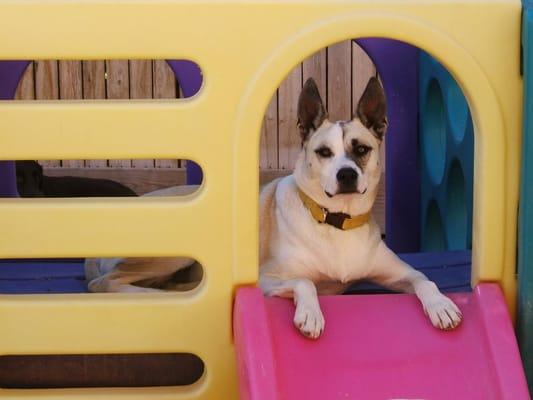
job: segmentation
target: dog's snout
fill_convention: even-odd
[[[356,170],[352,168],[346,167],[345,168],[341,168],[337,173],[337,179],[340,184],[345,187],[353,186],[356,183],[358,175]]]

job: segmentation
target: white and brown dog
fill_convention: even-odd
[[[305,84],[299,99],[298,120],[303,145],[292,175],[273,181],[263,189],[260,198],[260,258],[259,285],[265,294],[293,298],[296,306],[294,324],[306,336],[318,339],[326,324],[316,295],[342,293],[351,282],[366,279],[392,289],[416,294],[434,326],[443,329],[451,329],[459,324],[462,316],[455,304],[440,292],[434,283],[399,259],[382,241],[379,228],[370,215],[377,192],[381,169],[379,149],[387,126],[385,96],[378,79],[371,78],[359,102],[356,118],[349,122],[330,122],[314,81],[309,79]],[[167,290],[185,290],[194,284],[175,283],[176,272],[193,265],[193,259],[171,258],[87,259],[85,266],[90,292],[137,292]],[[148,195],[171,195],[191,193],[194,187],[176,187],[153,192]]]
[[[295,307],[294,324],[306,337],[318,338],[326,325],[320,307],[317,294],[341,294],[351,282],[366,279],[395,290],[416,294],[434,326],[443,329],[452,329],[460,323],[462,316],[456,305],[439,291],[436,285],[397,257],[382,241],[379,228],[369,214],[377,194],[379,180],[381,175],[380,148],[387,126],[385,94],[378,80],[371,78],[358,104],[356,118],[349,122],[330,122],[314,81],[310,78],[305,84],[298,103],[298,122],[303,144],[292,175],[272,182],[263,189],[260,200],[260,272],[259,285],[266,295],[294,298]]]

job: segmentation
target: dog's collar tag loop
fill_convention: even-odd
[[[325,223],[342,230],[355,229],[367,223],[370,219],[370,212],[355,216],[351,216],[347,214],[338,212],[336,213],[332,213],[327,209],[318,204],[301,190],[298,188],[299,195],[305,207],[308,209],[315,220],[320,223]]]

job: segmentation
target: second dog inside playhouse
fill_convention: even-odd
[[[315,79],[327,108],[330,120],[349,120],[354,115],[358,100],[371,76],[379,76],[387,94],[389,127],[383,148],[385,163],[378,197],[372,212],[389,246],[409,263],[422,270],[446,292],[470,290],[473,168],[473,127],[467,103],[458,85],[446,69],[428,54],[407,44],[391,40],[389,45],[376,46],[370,39],[355,40],[349,40],[334,44],[317,52],[295,67],[276,90],[266,110],[261,131],[259,176],[261,185],[291,172],[301,145],[296,123],[296,103],[304,81],[311,76]],[[52,61],[31,61],[17,89],[16,98],[24,100],[40,99],[147,98],[174,98],[187,97],[168,64],[162,60]],[[185,184],[193,175],[193,183],[201,183],[201,167],[187,160],[147,160],[29,160],[17,162],[19,196],[24,197],[72,197],[43,193],[26,195],[20,181],[23,172],[40,173],[49,186],[66,176],[110,181],[117,185],[103,196],[136,196],[170,186]],[[14,260],[2,261],[5,276],[0,289],[3,293],[40,293],[83,292],[87,290],[80,259],[72,260],[32,260],[21,282]],[[197,263],[194,269],[177,274],[176,281],[180,283],[202,280],[201,267]],[[349,293],[383,292],[381,288],[361,282],[349,289]],[[196,285],[178,285],[171,288],[188,289]],[[77,80],[64,78],[73,74],[80,76]]]

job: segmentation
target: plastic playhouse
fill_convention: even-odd
[[[9,260],[9,268],[41,270],[37,258],[74,259],[55,268],[79,265],[79,257],[190,255],[205,267],[205,278],[195,290],[186,293],[126,294],[70,294],[0,294],[0,355],[52,354],[193,353],[203,360],[206,372],[196,384],[180,387],[72,389],[1,389],[0,398],[220,399],[529,399],[529,394],[513,326],[517,318],[526,372],[533,376],[530,298],[533,288],[531,248],[533,215],[529,178],[533,149],[528,118],[522,123],[522,110],[530,111],[530,8],[517,1],[370,1],[279,0],[259,1],[128,0],[124,1],[64,0],[17,1],[0,0],[0,60],[0,96],[11,99],[26,62],[11,60],[129,58],[193,60],[202,69],[203,83],[198,93],[186,101],[0,102],[0,192],[13,197],[0,199],[0,258]],[[387,217],[386,238],[389,245],[449,292],[464,314],[463,324],[452,332],[437,331],[427,321],[414,296],[401,294],[366,294],[320,297],[328,328],[321,339],[313,342],[299,335],[292,325],[290,300],[264,297],[255,286],[258,273],[258,183],[259,133],[264,111],[276,87],[295,64],[324,46],[354,37],[373,60],[387,92],[390,128],[387,140]],[[177,198],[17,199],[12,159],[151,158],[187,158],[199,164],[205,176],[200,190],[191,196]],[[197,92],[199,71],[172,61],[177,78]],[[197,167],[190,168],[190,181],[201,179]],[[374,291],[372,287],[358,286],[353,292]]]

